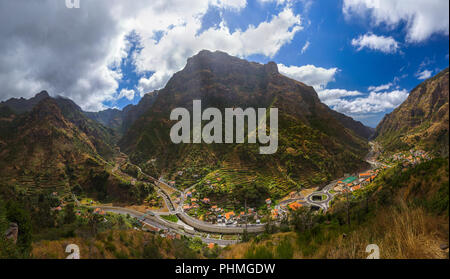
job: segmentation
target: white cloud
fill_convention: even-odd
[[[371,92],[367,95],[363,97],[359,97],[350,100],[345,98],[345,97],[362,95],[362,93],[355,91],[348,91],[344,89],[330,89],[319,92],[319,96],[323,102],[336,111],[349,115],[364,115],[382,112],[395,108],[405,101],[408,96],[408,92],[405,90],[396,90],[388,92]],[[334,95],[331,93],[336,92]]]
[[[126,89],[122,89],[120,92],[118,99],[124,98],[124,97],[129,100],[133,100],[135,95],[135,91],[133,90]]]
[[[343,89],[325,89],[318,92],[319,97],[321,101],[327,104],[331,104],[338,100],[342,98],[349,97],[353,97],[362,95],[364,94],[358,91],[350,91]]]
[[[279,72],[284,75],[291,78],[304,83],[310,86],[313,86],[317,91],[326,88],[327,84],[335,80],[335,76],[338,71],[337,67],[328,69],[314,66],[315,65],[307,65],[299,67],[297,66],[286,66],[282,64],[278,64]]]
[[[213,6],[214,5],[221,8],[225,8],[229,9],[240,10],[246,7],[247,3],[247,1],[245,0],[216,0],[216,2],[213,2]]]
[[[185,66],[187,58],[197,53],[203,49],[224,51],[232,55],[243,57],[255,54],[261,54],[272,58],[280,49],[284,45],[292,40],[297,32],[302,29],[300,16],[295,14],[290,8],[286,8],[278,14],[274,16],[268,21],[262,22],[256,26],[251,25],[245,30],[240,30],[230,31],[225,22],[223,22],[217,27],[210,28],[198,34],[201,24],[200,19],[191,19],[178,25],[166,30],[164,36],[157,42],[152,39],[147,28],[137,29],[143,38],[148,38],[142,41],[144,48],[139,55],[136,56],[136,65],[139,72],[154,72],[155,74],[149,78],[143,78],[139,83],[139,90],[141,94],[163,87],[168,80],[175,72],[180,70]]]
[[[293,1],[291,0],[258,0],[259,2],[264,4],[265,3],[272,3],[274,2],[278,4],[276,5],[281,5],[288,2]]]
[[[380,51],[386,53],[394,53],[398,51],[399,45],[397,41],[393,37],[378,36],[374,34],[368,33],[352,40],[351,44],[357,48],[358,52],[364,48],[368,48],[374,50]]]
[[[398,0],[394,1],[390,0],[344,0],[343,5],[343,12],[348,17],[355,14],[361,17],[369,16],[372,20],[373,25],[377,26],[384,24],[391,28],[398,27],[401,23],[405,23],[405,27],[407,35],[405,39],[409,42],[420,42],[426,40],[434,33],[449,35],[449,0]]]
[[[95,110],[104,108],[101,102],[113,99],[122,73],[118,71],[111,70],[111,65],[117,65],[125,54],[124,49],[123,30],[111,9],[106,8],[107,1],[84,1],[82,9],[67,9],[63,1],[44,0],[40,1],[18,1],[0,1],[0,68],[0,83],[2,87],[0,94],[0,100],[15,97],[30,97],[42,90],[46,89],[53,95],[61,95],[72,99],[81,105],[84,109]]]
[[[304,54],[309,47],[310,46],[310,42],[308,41],[307,41],[301,50],[301,54]]]
[[[389,83],[387,84],[376,86],[371,86],[367,89],[371,92],[377,92],[385,90],[387,90],[393,86],[393,83]]]
[[[424,70],[422,71],[417,73],[416,76],[419,80],[424,80],[430,78],[432,75],[432,71],[428,70]]]
[[[143,38],[140,42],[141,52],[136,52],[130,62],[135,64],[138,72],[147,77],[149,72],[155,72],[152,76],[140,80],[136,89],[140,94],[163,87],[172,74],[183,68],[188,58],[203,49],[221,50],[240,57],[256,54],[272,57],[302,29],[300,17],[287,5],[277,14],[265,21],[239,29],[231,31],[223,19],[220,24],[203,31],[202,26],[202,18],[212,6],[237,12],[246,7],[247,0],[157,0],[153,1],[143,0],[128,1],[110,0],[82,1],[81,9],[66,9],[64,1],[45,0],[39,1],[14,0],[16,1],[0,1],[0,83],[2,87],[0,94],[0,100],[18,96],[29,97],[44,89],[55,95],[61,95],[72,99],[84,109],[90,111],[104,109],[103,102],[116,100],[123,93],[125,97],[131,97],[130,92],[117,92],[122,76],[118,66],[127,55],[129,46],[124,38],[133,31]],[[155,33],[162,35],[155,41]]]

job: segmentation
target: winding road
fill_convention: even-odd
[[[182,207],[185,199],[186,193],[196,186],[194,185],[183,191],[172,186],[143,172],[141,168],[128,161],[131,164],[136,167],[141,175],[147,179],[153,182],[158,189],[158,193],[162,196],[169,210],[168,214],[149,211],[146,214],[128,209],[119,207],[96,206],[106,211],[121,214],[128,214],[140,220],[144,223],[157,228],[170,230],[186,236],[199,237],[206,243],[215,243],[219,245],[227,245],[239,242],[238,240],[228,240],[205,238],[198,235],[195,231],[219,234],[242,234],[246,230],[250,233],[262,233],[265,229],[265,224],[233,225],[213,224],[201,221],[192,217],[185,213]],[[334,196],[330,191],[334,188],[339,180],[336,180],[331,182],[321,190],[312,193],[305,198],[305,202],[311,206],[320,208],[326,213]],[[181,195],[181,200],[180,205],[176,208],[169,195],[161,185],[161,184],[177,192]],[[371,150],[365,160],[371,165],[371,169],[378,167],[379,163],[374,160],[374,144],[370,142],[371,146]],[[181,220],[177,223],[171,223],[161,218],[160,215],[175,215]],[[315,196],[326,197],[325,199],[317,200],[314,199]]]
[[[337,184],[338,180],[343,180],[346,178],[340,178],[342,179],[332,181],[321,190],[314,192],[307,196],[305,200],[309,205],[318,207],[322,209],[325,214],[330,207],[331,202],[333,198],[336,194],[329,193]],[[386,166],[375,160],[375,159],[378,154],[379,146],[378,148],[377,143],[369,142],[371,148],[369,152],[366,156],[365,161],[370,164],[371,167],[367,170],[361,172],[366,172],[377,168],[381,166]],[[326,196],[326,199],[320,200],[316,200],[312,199],[316,196]]]

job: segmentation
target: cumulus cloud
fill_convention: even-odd
[[[360,92],[356,91],[348,91],[344,89],[333,89],[329,90],[325,90],[319,93],[319,96],[323,102],[336,111],[349,115],[364,115],[382,112],[395,108],[405,101],[408,96],[408,92],[405,90],[396,90],[388,92],[371,92],[367,95],[352,99],[348,99],[344,97],[364,95]]]
[[[398,51],[399,45],[397,41],[393,37],[378,36],[371,33],[367,33],[356,38],[352,40],[351,44],[357,48],[358,52],[364,48],[368,48],[374,50],[380,51],[386,53],[394,53]]]
[[[322,102],[326,103],[327,105],[331,104],[340,99],[346,97],[353,97],[362,95],[364,94],[358,91],[350,91],[343,89],[325,89],[318,92],[319,98],[320,98]]]
[[[290,42],[298,31],[302,30],[300,15],[295,15],[291,8],[286,8],[276,15],[275,15],[268,21],[263,22],[256,26],[250,25],[247,29],[243,30],[238,29],[232,33],[224,21],[217,27],[212,27],[198,34],[201,27],[201,23],[200,19],[192,19],[183,23],[166,30],[164,36],[157,42],[150,37],[148,33],[148,29],[138,29],[137,31],[146,39],[141,42],[144,48],[136,58],[136,65],[139,72],[154,72],[154,75],[148,78],[142,78],[139,83],[139,89],[142,94],[149,91],[163,87],[173,73],[182,69],[186,63],[186,59],[203,49],[224,51],[232,55],[243,57],[255,54],[261,54],[272,58],[280,49],[285,44]]]
[[[422,71],[421,71],[417,73],[416,72],[416,77],[420,80],[424,80],[430,78],[432,75],[432,71],[428,70],[424,70]]]
[[[286,76],[314,87],[317,91],[326,88],[327,84],[335,80],[335,76],[338,71],[337,67],[328,69],[312,65],[298,66],[286,66],[282,64],[278,64],[279,72]]]
[[[343,5],[343,11],[346,16],[357,15],[361,17],[369,16],[372,20],[373,25],[377,26],[384,24],[392,28],[404,23],[407,35],[405,39],[409,42],[420,42],[425,40],[434,34],[449,34],[449,0],[398,0],[394,1],[390,0],[344,0]]]
[[[113,98],[117,88],[121,73],[111,70],[110,66],[118,63],[123,55],[124,44],[120,37],[122,30],[110,9],[105,8],[106,1],[84,1],[82,9],[67,9],[64,1],[45,0],[39,1],[16,0],[18,1],[0,1],[0,68],[0,83],[2,87],[0,94],[0,99],[4,99],[21,96],[30,97],[42,89],[46,89],[54,95],[60,95],[71,98],[82,105],[86,109],[101,109],[103,101]]]
[[[212,3],[214,5],[221,8],[227,8],[231,9],[240,10],[246,7],[247,3],[247,1],[245,0],[218,0]]]
[[[140,51],[134,53],[131,61],[136,67],[137,73],[142,77],[135,89],[141,94],[163,87],[172,74],[182,69],[188,58],[203,49],[220,50],[242,57],[254,54],[272,57],[302,29],[300,17],[287,5],[277,14],[267,20],[243,29],[230,30],[225,21],[206,30],[202,30],[202,19],[211,6],[238,12],[247,6],[247,0],[157,0],[153,1],[143,0],[128,1],[110,0],[82,1],[80,9],[66,9],[65,1],[47,0],[36,1],[17,0],[13,1],[0,1],[0,83],[2,87],[0,94],[0,100],[19,96],[30,97],[44,88],[54,95],[61,95],[72,99],[86,110],[98,110],[104,108],[103,102],[116,100],[119,96],[131,98],[131,92],[116,92],[123,76],[119,66],[129,53],[129,45],[126,39],[131,32],[135,32],[142,39],[139,43]],[[160,34],[157,39],[155,34]]]
[[[122,89],[120,92],[118,99],[124,98],[124,97],[129,100],[133,100],[135,95],[135,91],[134,90],[126,89]]]

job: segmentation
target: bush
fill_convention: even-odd
[[[290,242],[286,237],[277,247],[276,249],[277,257],[281,259],[292,259],[293,257],[294,251],[292,246]]]
[[[264,246],[260,245],[255,248],[256,247],[252,246],[250,247],[245,254],[245,258],[248,259],[273,259],[273,255],[271,250]]]

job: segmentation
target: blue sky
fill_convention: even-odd
[[[303,30],[299,31],[293,38],[291,42],[284,44],[274,56],[270,57],[260,54],[249,55],[242,57],[249,60],[264,63],[271,61],[289,66],[313,65],[327,69],[332,68],[338,68],[333,81],[329,82],[325,88],[335,88],[361,92],[365,94],[346,98],[349,100],[368,95],[370,86],[378,86],[392,83],[391,91],[396,89],[409,91],[422,82],[417,75],[420,71],[429,70],[434,75],[444,68],[448,67],[449,39],[448,35],[444,33],[433,34],[427,39],[417,43],[410,43],[405,41],[407,31],[405,30],[406,22],[401,22],[394,27],[383,24],[374,26],[369,18],[355,16],[348,18],[343,14],[343,1],[319,1],[315,2],[301,1],[291,5],[293,12],[301,16]],[[199,34],[210,28],[216,27],[224,20],[232,34],[237,30],[244,30],[250,25],[256,26],[263,21],[267,21],[282,11],[286,7],[275,2],[269,3],[261,3],[257,1],[248,1],[246,7],[238,12],[231,10],[223,10],[217,7],[210,7],[207,12],[202,18],[202,27],[198,32]],[[374,49],[364,48],[359,50],[352,44],[352,40],[367,33],[374,34],[378,36],[391,37],[400,45],[395,53],[388,53]],[[123,79],[120,83],[119,91],[123,88],[136,89],[138,85],[140,76],[136,73],[131,61],[122,65]],[[371,113],[351,113],[347,111],[342,111],[370,126],[375,127],[384,115],[393,109],[387,108],[383,111]],[[121,108],[130,103],[136,104],[141,97],[137,95],[131,100],[124,98],[111,102],[105,102],[106,105]],[[133,46],[128,53],[132,55],[136,50]],[[302,49],[306,44],[310,45],[302,53]],[[160,39],[162,31],[155,35]],[[146,76],[152,76],[150,71]]]
[[[38,2],[22,1],[0,1],[0,83],[3,89],[0,93],[0,100],[16,97],[29,97],[44,89],[55,95],[61,95],[72,99],[89,112],[113,107],[121,109],[129,104],[137,104],[144,94],[163,87],[173,74],[184,67],[187,59],[203,49],[224,51],[232,55],[261,63],[276,62],[282,74],[314,87],[325,104],[374,128],[384,115],[390,112],[407,98],[408,92],[425,79],[436,74],[449,65],[449,0],[337,0],[169,0],[159,1],[137,0],[132,1],[112,0],[81,1],[81,9],[67,9],[63,1],[43,0]]]

